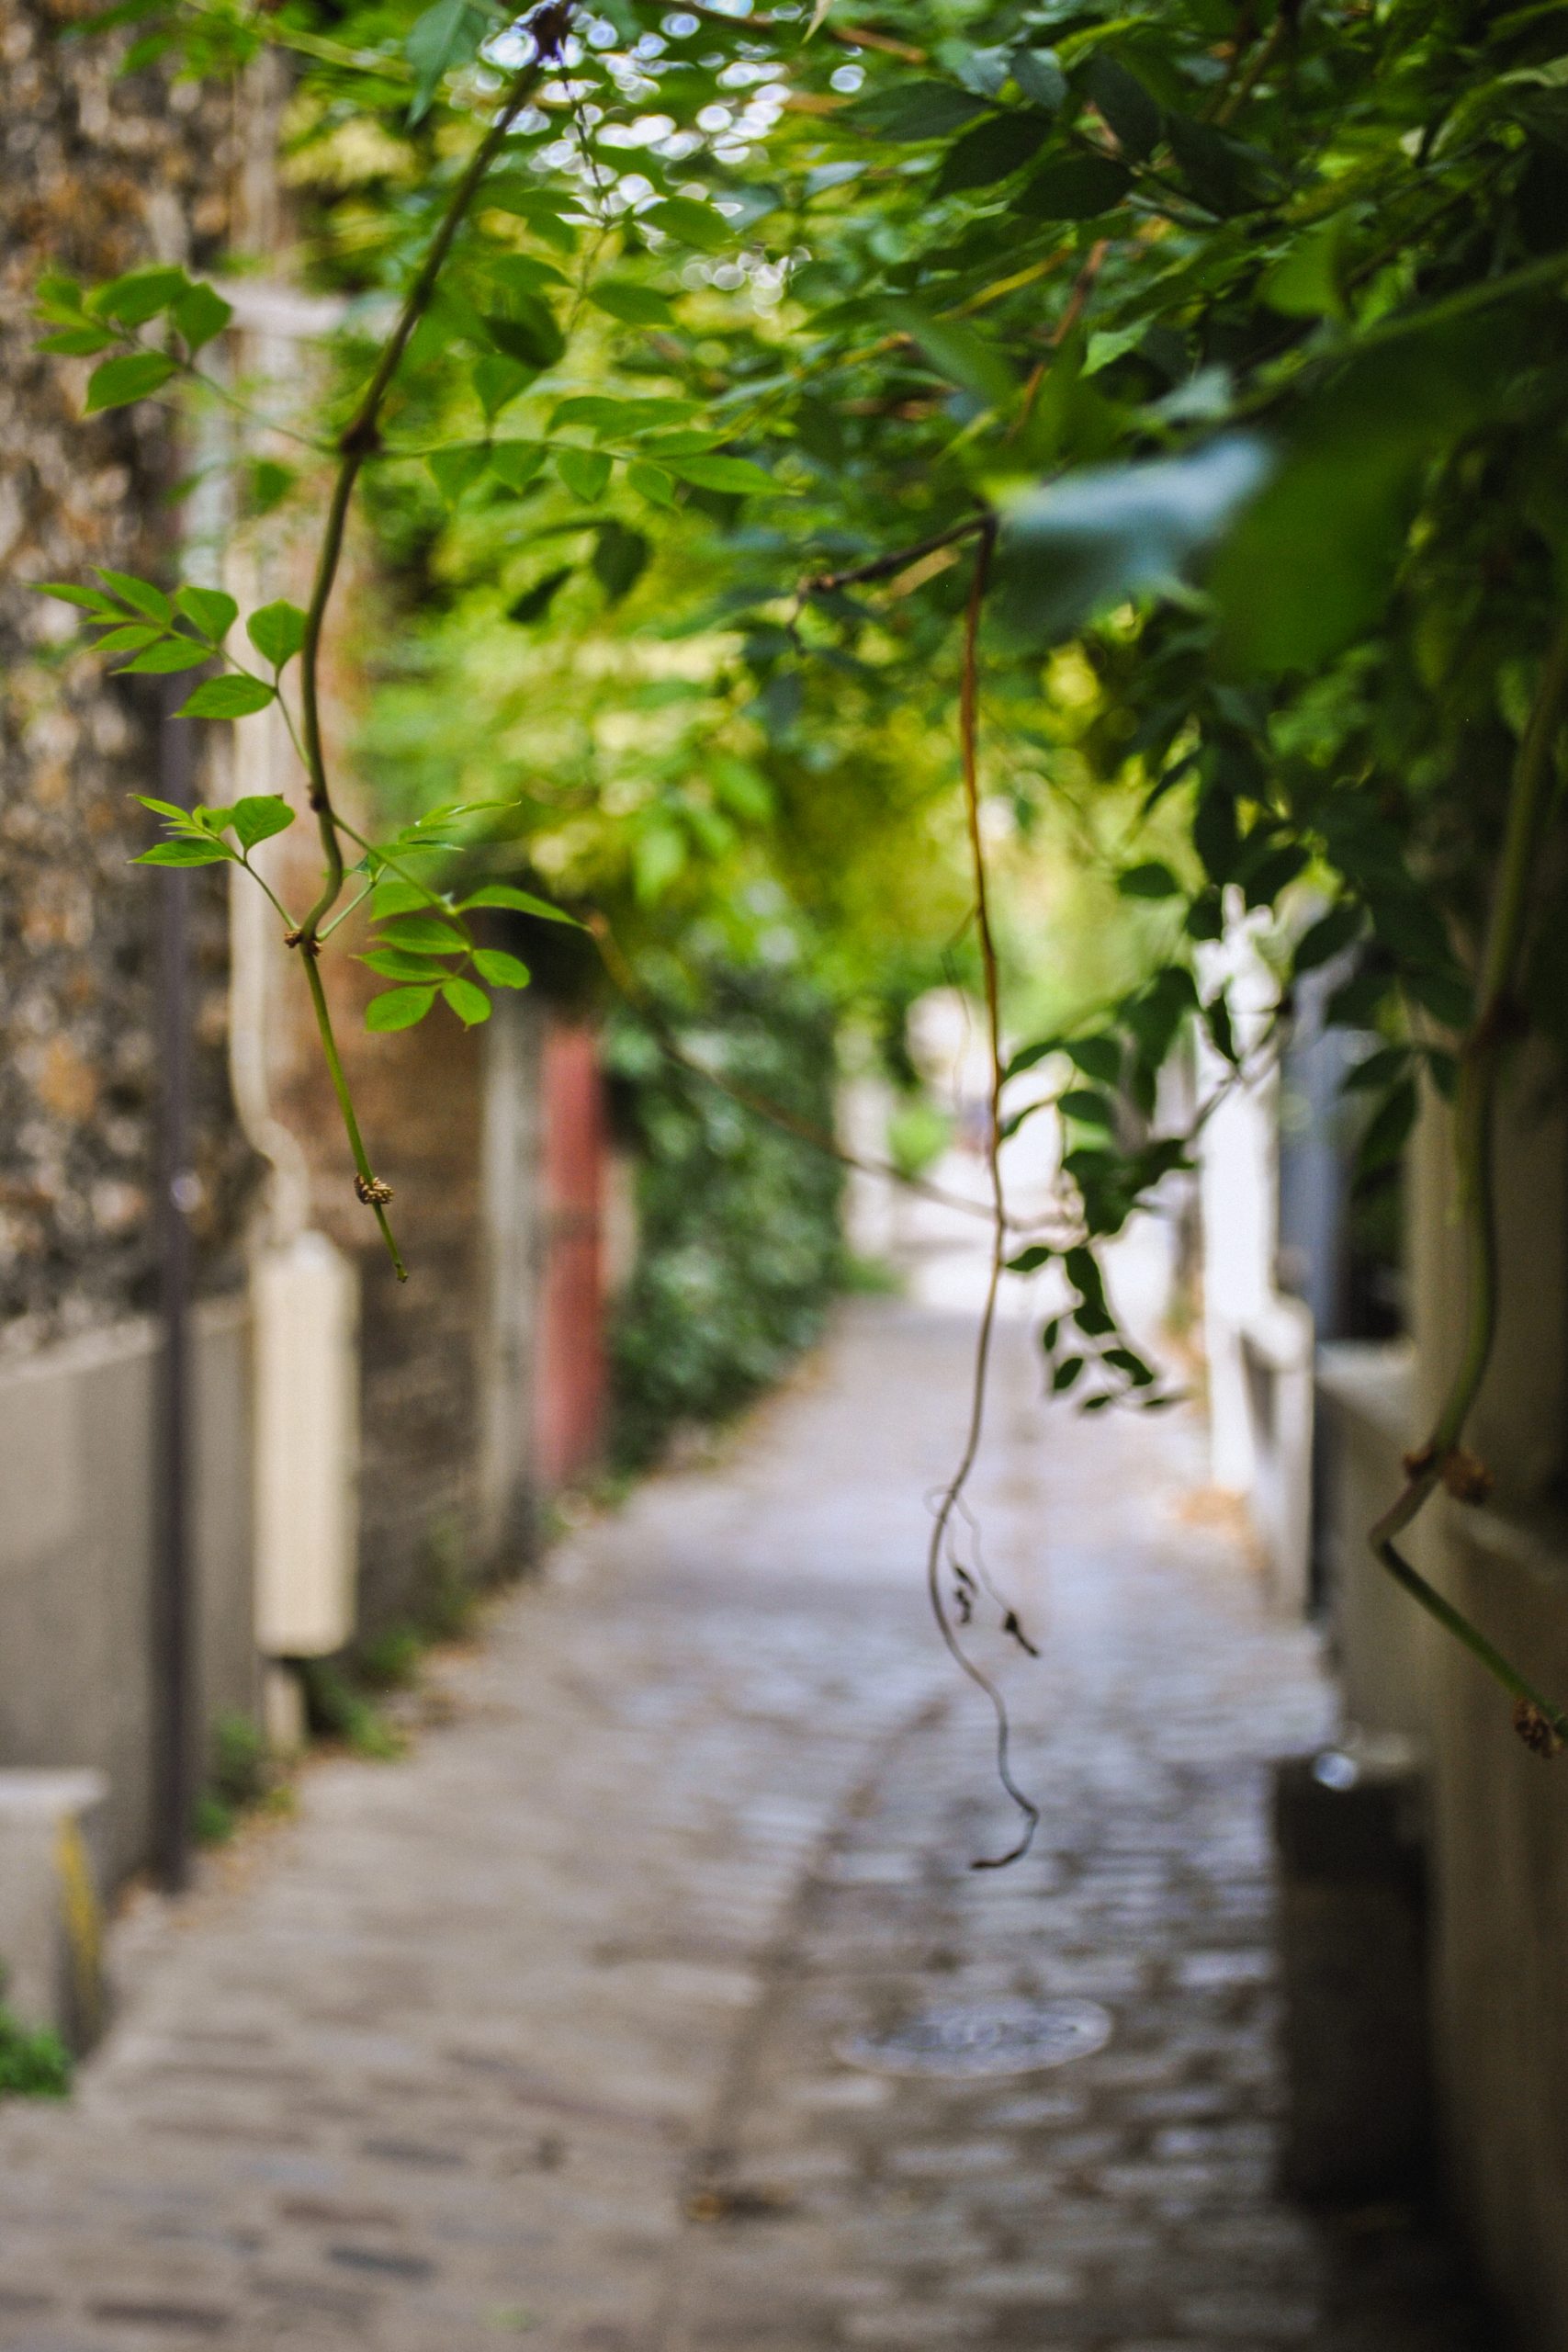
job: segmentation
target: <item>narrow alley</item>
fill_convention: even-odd
[[[972,1318],[955,1306],[866,1299],[844,1311],[834,1341],[703,1467],[664,1474],[568,1543],[431,1674],[412,1754],[395,1764],[332,1759],[306,1770],[299,1818],[253,1834],[176,1913],[148,1903],[118,1931],[119,2019],[66,2108],[12,2105],[0,2119],[0,2346],[7,2352],[144,2352],[204,2342],[243,2352],[464,2352],[522,2337],[553,2352],[758,2352],[962,2345],[1065,2352],[1455,2352],[1480,2344],[1432,2247],[1394,2211],[1319,2225],[1277,2198],[1265,1761],[1320,1736],[1329,1718],[1311,1634],[1264,1613],[1235,1534],[1204,1506],[1197,1418],[1043,1414],[1025,1323],[1005,1325],[989,1444],[975,1496],[987,1569],[1043,1657],[1007,1650],[1019,1771],[1044,1808],[1033,1853],[1008,1872],[972,1871],[1015,1826],[991,1773],[989,1715],[932,1636],[920,1580],[927,1497],[949,1469],[966,1384]],[[857,2062],[885,2029],[933,2006],[1034,1996],[1098,2004],[1110,2038],[1061,2065],[1010,2079],[899,2076]]]

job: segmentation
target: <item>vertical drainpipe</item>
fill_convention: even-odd
[[[152,1614],[154,1747],[153,1800],[154,1861],[160,1882],[171,1894],[189,1884],[192,1817],[196,1795],[196,1745],[191,1521],[190,1213],[197,1183],[191,1166],[189,953],[189,875],[176,867],[158,876],[161,915],[157,975],[157,1030],[162,1086],[155,1231],[160,1273],[160,1339],[154,1467],[157,1513]],[[172,717],[190,683],[187,677],[167,679],[159,720],[160,796],[185,808],[193,798],[193,727]]]

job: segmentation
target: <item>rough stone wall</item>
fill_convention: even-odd
[[[80,393],[90,363],[39,356],[30,311],[34,279],[47,267],[91,279],[158,259],[208,266],[224,242],[232,154],[230,99],[152,70],[117,79],[123,36],[61,40],[75,10],[39,0],[0,0],[0,1347],[25,1348],[145,1305],[154,1272],[152,1203],[157,1114],[154,983],[161,878],[127,864],[152,837],[152,821],[126,796],[158,787],[156,698],[115,682],[78,645],[71,610],[30,592],[32,581],[81,578],[93,562],[167,577],[177,525],[165,495],[177,472],[164,411],[152,402],[83,423]],[[197,1227],[207,1286],[226,1277],[250,1162],[229,1108],[225,1058],[226,930],[221,880],[197,876],[193,1001],[197,1033]]]

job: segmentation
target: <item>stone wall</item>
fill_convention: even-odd
[[[163,410],[152,402],[83,423],[80,394],[90,362],[38,356],[30,289],[46,267],[92,279],[159,258],[205,265],[225,238],[231,115],[226,97],[177,85],[160,68],[117,79],[124,36],[62,40],[73,11],[35,0],[0,0],[0,1345],[24,1351],[55,1334],[101,1324],[147,1303],[154,1276],[151,1216],[157,1094],[153,988],[161,879],[127,863],[152,837],[152,821],[127,795],[158,788],[157,681],[113,683],[78,644],[71,609],[33,594],[28,582],[80,578],[93,562],[167,577],[178,523],[165,495],[179,469]],[[198,1232],[209,1286],[236,1273],[232,1245],[251,1162],[229,1114],[225,1057],[226,932],[221,882],[195,876]]]
[[[1568,1757],[1549,1762],[1529,1752],[1511,1731],[1509,1701],[1467,1653],[1391,1586],[1366,1549],[1365,1528],[1397,1490],[1399,1453],[1427,1429],[1459,1347],[1464,1300],[1445,1114],[1432,1111],[1418,1132],[1411,1157],[1413,1352],[1345,1346],[1327,1352],[1325,1419],[1335,1635],[1349,1712],[1366,1730],[1413,1736],[1427,1758],[1430,1793],[1429,1867],[1433,1890],[1430,2030],[1439,2108],[1440,2166],[1453,2213],[1503,2305],[1517,2319],[1524,2352],[1558,2352],[1568,2340],[1568,2012],[1562,1995],[1568,1939]],[[1439,1498],[1411,1532],[1415,1563],[1548,1693],[1568,1704],[1568,1528],[1562,1508],[1568,1441],[1568,1125],[1548,1069],[1527,1062],[1514,1072],[1501,1118],[1496,1157],[1502,1307],[1495,1361],[1467,1435],[1497,1478],[1493,1506],[1472,1510]]]
[[[150,1629],[160,1512],[154,1480],[158,1331],[152,1321],[135,1318],[0,1364],[0,1761],[7,1765],[97,1768],[109,1785],[105,1861],[112,1883],[146,1860],[153,1830],[157,1691]],[[257,1675],[251,1608],[250,1447],[250,1326],[243,1300],[209,1300],[194,1317],[192,1527],[196,1588],[197,1716],[203,1725],[254,1705]]]

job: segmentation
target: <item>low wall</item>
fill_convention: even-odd
[[[155,1720],[151,1603],[158,1499],[153,1488],[157,1329],[138,1319],[0,1365],[0,1766],[96,1767],[109,1783],[103,1856],[112,1882],[145,1860],[151,1846]],[[194,1439],[193,1552],[198,1591],[197,1639],[201,1720],[254,1706],[257,1678],[251,1565],[250,1321],[244,1302],[221,1300],[199,1307],[192,1325]]]
[[[1433,1686],[1441,1730],[1432,1744],[1435,1866],[1440,1901],[1433,1967],[1437,2060],[1454,2206],[1482,2252],[1495,2289],[1518,2318],[1527,2352],[1560,2352],[1568,2342],[1568,1756],[1549,1763],[1528,1752],[1512,1731],[1507,1701],[1455,1643],[1434,1652]],[[1568,1691],[1568,1531],[1524,1531],[1487,1513],[1447,1509],[1445,1589],[1540,1686],[1562,1700]]]
[[[1413,1734],[1430,1758],[1430,2018],[1448,2200],[1500,2301],[1517,2320],[1524,2352],[1563,2352],[1568,2327],[1568,1756],[1544,1763],[1513,1735],[1507,1700],[1465,1652],[1390,1583],[1366,1550],[1364,1530],[1396,1490],[1413,1413],[1408,1367],[1393,1349],[1325,1349],[1318,1395],[1325,1445],[1323,1539],[1330,1567],[1332,1623],[1348,1716],[1367,1730]],[[1417,1564],[1551,1694],[1568,1695],[1568,1530],[1438,1502],[1413,1531]]]

